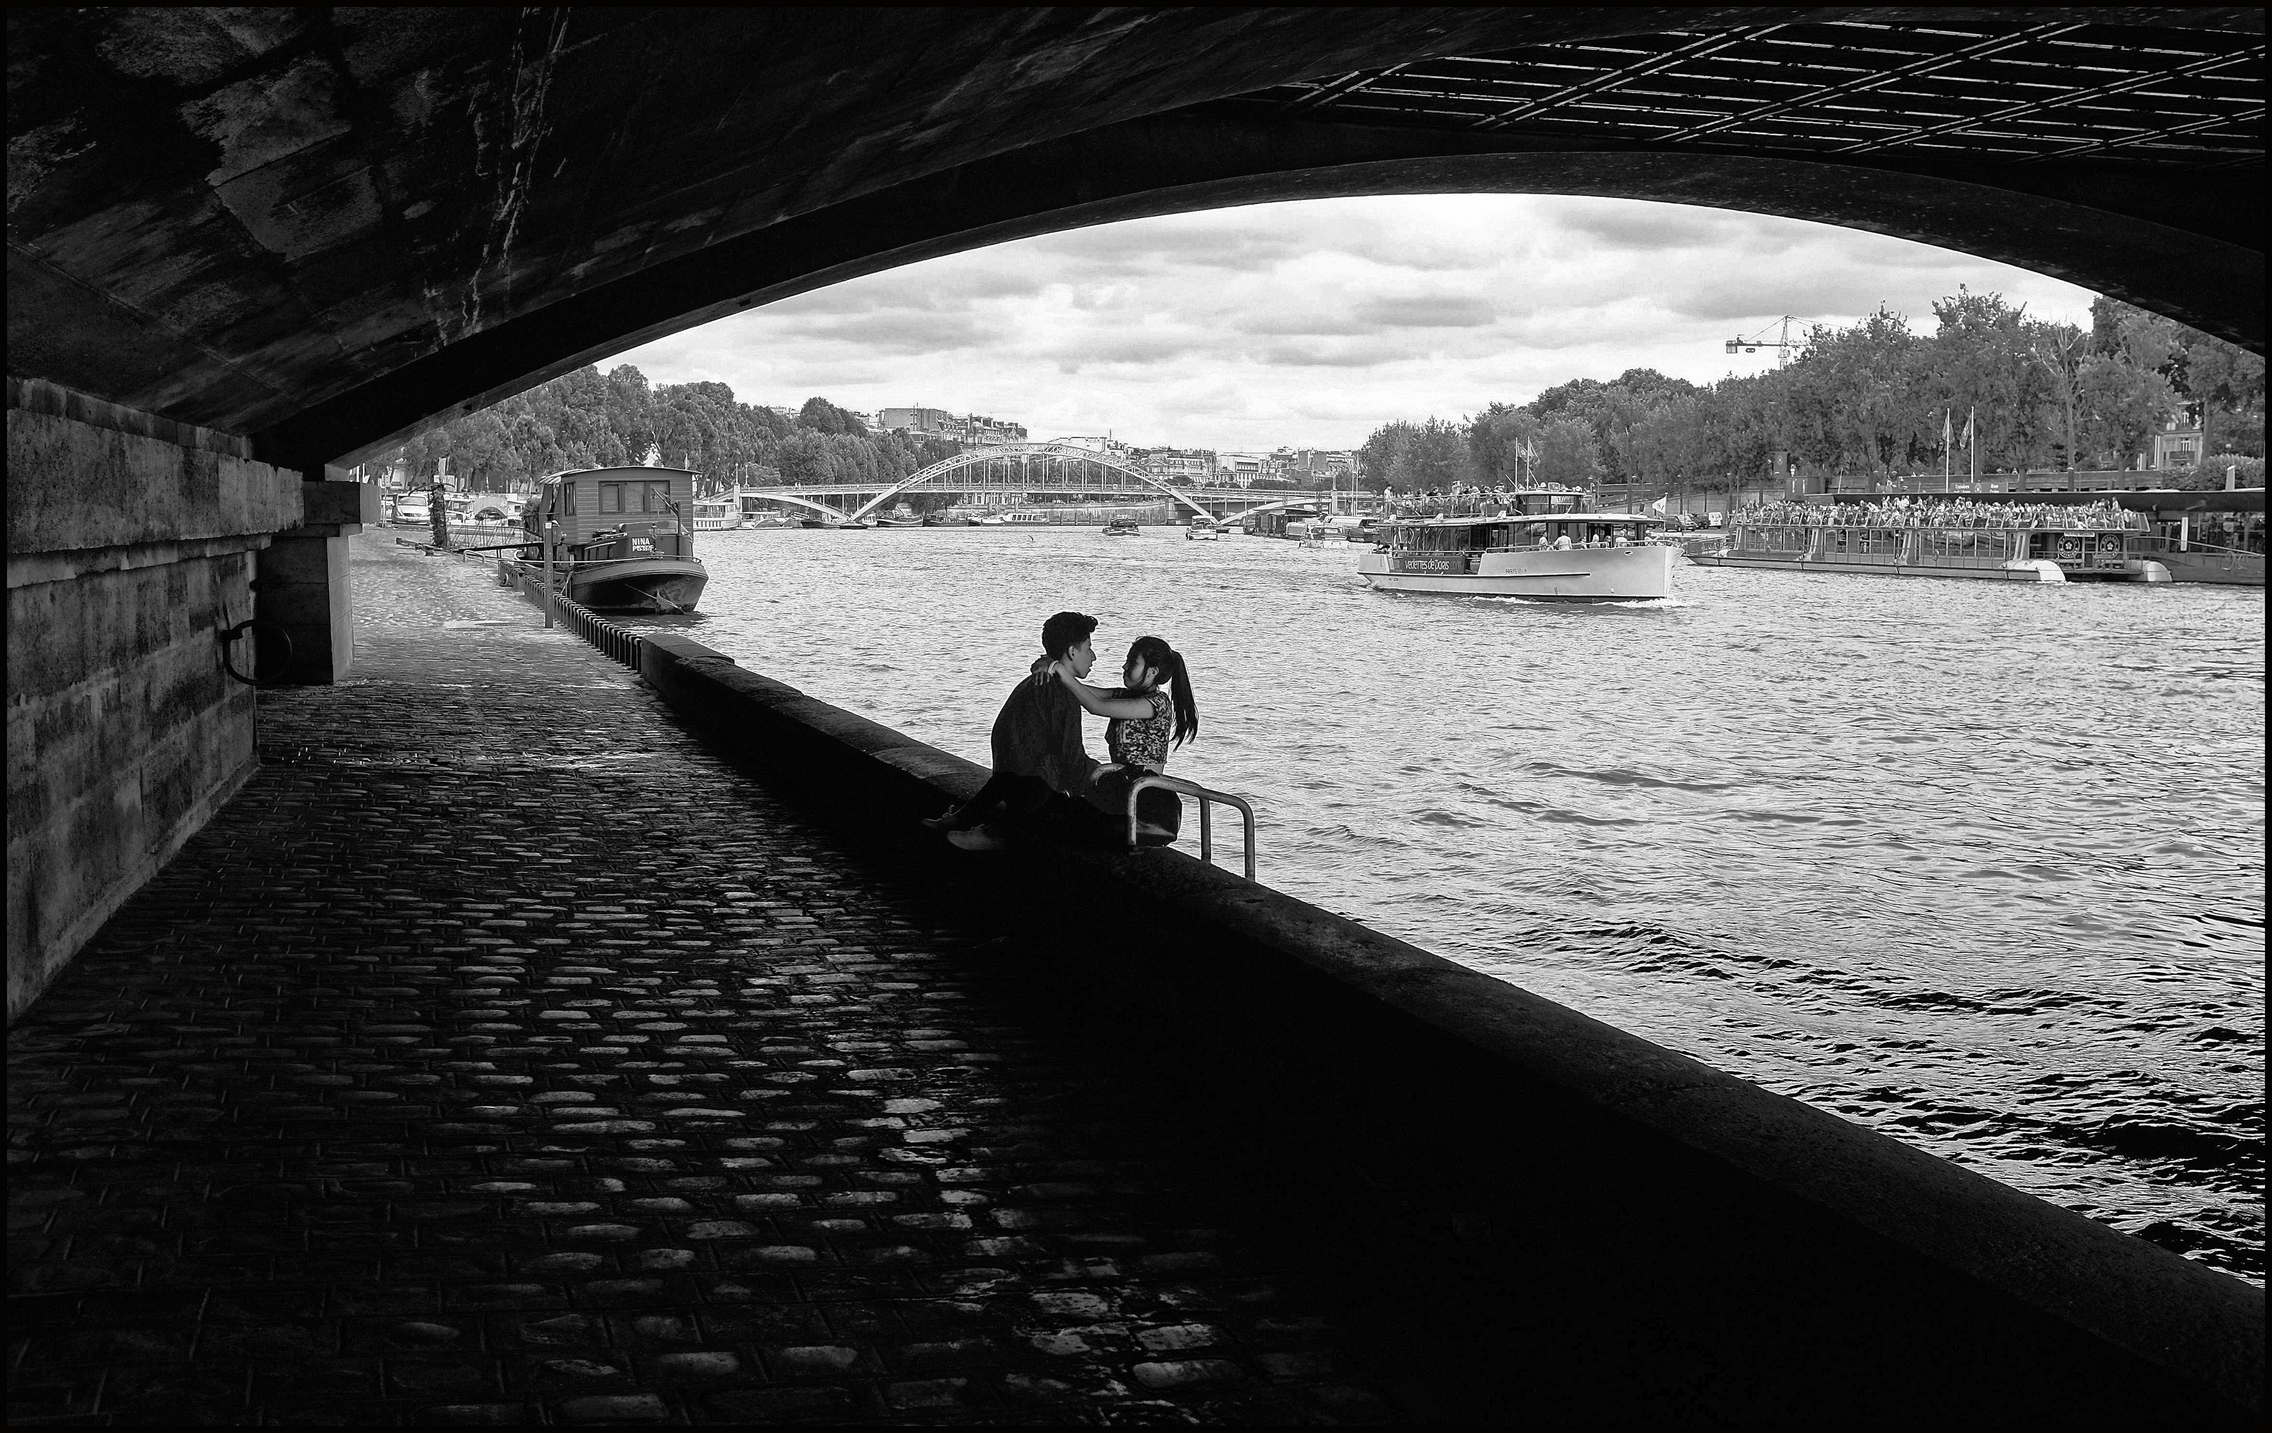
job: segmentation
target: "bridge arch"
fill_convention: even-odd
[[[931,465],[903,479],[857,508],[850,516],[854,520],[862,519],[911,488],[931,484],[961,471],[1008,457],[1041,458],[1047,460],[1092,462],[1160,492],[1197,514],[1209,513],[1200,502],[1163,481],[1115,457],[1075,445],[1056,443],[995,445],[969,450]]]
[[[772,492],[748,494],[748,500],[772,502],[813,511],[841,525],[854,521],[854,516],[818,500]],[[738,488],[736,492],[736,503],[744,501],[744,496]]]
[[[151,9],[12,10],[11,126],[24,152],[10,213],[10,371],[249,439],[256,456],[305,471],[356,458],[581,365],[709,320],[860,275],[1012,238],[1151,215],[1299,198],[1445,192],[1573,194],[1658,200],[1794,217],[1906,237],[2070,280],[2262,348],[2262,12],[2169,8],[2074,10],[1204,9],[911,12],[881,36],[813,10],[755,26],[737,11],[343,9],[270,12],[243,26]],[[609,99],[667,84],[677,104],[627,107]]]

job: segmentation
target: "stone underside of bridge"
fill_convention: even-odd
[[[1940,33],[1903,12],[1742,8],[1681,12],[1500,7],[1461,9],[1078,9],[894,12],[819,10],[21,9],[11,13],[10,365],[15,374],[43,377],[174,418],[256,436],[261,456],[308,471],[644,339],[860,273],[1023,234],[1171,211],[1330,195],[1490,190],[1623,196],[1755,210],[1900,235],[2060,275],[2253,344],[2263,335],[2261,101],[2261,10],[1962,11],[1991,30],[1964,54],[2039,41],[2080,47],[1966,81],[1989,104],[2063,86],[2177,97],[2124,111],[2082,145],[2010,154],[1937,130],[1925,146],[1712,142],[1669,146],[1649,137],[1647,91],[1627,102],[1635,123],[1538,129],[1407,107],[1346,110],[1334,96],[1434,56],[1503,56],[1502,70],[1569,59],[1557,46],[1665,45],[1662,27],[1708,25],[1734,39],[1813,24],[1824,38],[1780,55],[1755,94],[1739,74],[1725,104],[1765,106],[1816,78],[1807,54],[1832,56],[1825,74],[1882,108],[1904,75],[1936,74],[1963,57],[1869,73],[1902,26]],[[2207,56],[2148,85],[2152,66],[2109,88],[2105,66],[2188,47]],[[2179,141],[2219,125],[2231,142],[2202,156]],[[2044,113],[2073,120],[2113,103],[2104,96]],[[2170,130],[2161,147],[2137,144],[2141,125]],[[2197,99],[2214,111],[2190,126],[2176,122]]]

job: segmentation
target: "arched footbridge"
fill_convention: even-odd
[[[1329,499],[1329,494],[1178,485],[1115,454],[1066,442],[998,444],[965,451],[886,485],[855,483],[739,488],[743,500],[777,503],[816,513],[835,523],[860,523],[910,491],[927,489],[1025,501],[1076,498],[1107,502],[1120,499],[1167,500],[1185,512],[1215,517],[1291,504],[1307,504]]]

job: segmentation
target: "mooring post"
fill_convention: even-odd
[[[544,524],[543,559],[542,564],[545,593],[544,606],[544,626],[548,629],[554,627],[553,545],[557,531],[557,523],[548,516]]]

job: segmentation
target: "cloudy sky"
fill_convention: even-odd
[[[1728,357],[1722,342],[1793,314],[1808,322],[1845,323],[1885,302],[1929,333],[1931,300],[1965,286],[2001,292],[2038,315],[2086,322],[2090,293],[2054,279],[1924,245],[1804,222],[1651,202],[1543,196],[1475,195],[1340,199],[1264,205],[1099,226],[942,258],[817,291],[676,335],[621,355],[658,382],[722,380],[745,402],[794,405],[816,394],[858,411],[915,404],[1022,421],[1036,438],[1107,433],[1138,444],[1265,450],[1278,446],[1353,447],[1385,420],[1470,414],[1492,401],[1523,402],[1556,383],[1644,366],[1699,382],[1770,366],[1774,354]]]

